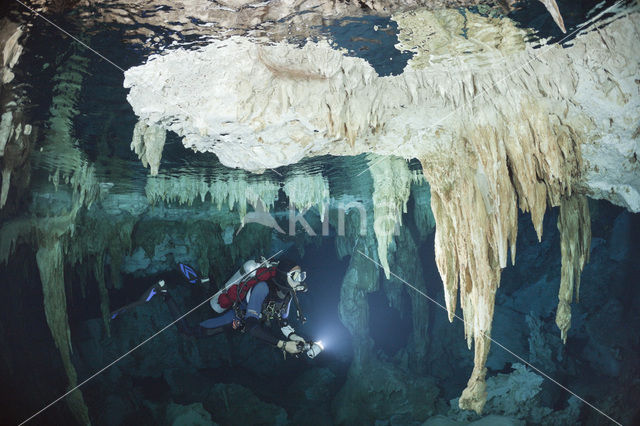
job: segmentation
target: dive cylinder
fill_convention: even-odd
[[[224,292],[230,287],[235,284],[239,283],[255,276],[257,270],[260,266],[260,264],[253,260],[247,260],[243,265],[233,276],[228,279],[223,288],[216,293],[210,300],[210,305],[214,311],[218,313],[222,313],[226,311],[226,308],[222,308],[218,303],[219,297]]]

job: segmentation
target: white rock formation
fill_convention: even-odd
[[[131,145],[131,149],[137,154],[144,167],[150,167],[150,175],[157,176],[158,172],[166,137],[166,131],[161,127],[151,124],[147,124],[143,121],[139,121],[134,128]]]
[[[278,197],[280,183],[262,179],[253,182],[243,173],[236,173],[224,178],[207,179],[203,177],[184,175],[177,178],[165,176],[149,177],[145,189],[146,197],[152,205],[161,202],[184,204],[191,205],[195,199],[199,198],[203,203],[207,199],[220,210],[224,205],[230,210],[238,211],[241,221],[247,213],[247,208],[249,204],[255,207],[259,204],[268,212],[273,206]]]
[[[0,23],[0,38],[3,42],[3,47],[0,56],[0,83],[4,85],[9,83],[13,80],[14,76],[12,69],[16,64],[23,51],[23,46],[18,42],[23,34],[23,29],[21,25],[12,22],[5,18]]]
[[[290,176],[287,176],[284,183],[283,190],[289,199],[290,205],[301,211],[315,206],[317,207],[322,221],[324,220],[330,197],[329,188],[329,184],[326,177],[319,174],[308,174],[294,173]]]
[[[125,86],[131,88],[128,98],[138,116],[181,135],[186,148],[215,153],[225,165],[254,171],[298,162],[302,157],[330,153],[336,155],[370,152],[401,155],[406,158],[424,158],[436,151],[449,150],[452,142],[465,136],[472,121],[499,128],[522,121],[515,112],[533,108],[556,113],[556,121],[571,128],[572,137],[580,142],[584,159],[581,181],[591,196],[609,200],[635,211],[640,211],[640,166],[633,155],[639,150],[637,138],[633,140],[640,112],[640,97],[636,95],[639,64],[634,38],[625,35],[638,33],[638,9],[619,11],[620,18],[586,28],[567,49],[556,45],[539,47],[525,43],[525,32],[516,28],[511,21],[468,14],[466,19],[456,11],[411,13],[395,17],[399,24],[401,47],[418,53],[401,76],[379,77],[364,60],[345,56],[325,42],[309,43],[301,48],[283,43],[264,45],[236,36],[194,51],[179,50],[150,58],[146,64],[126,71]],[[468,40],[459,35],[462,25],[469,29]]]
[[[402,222],[402,214],[407,212],[407,205],[411,192],[412,175],[404,159],[396,157],[380,157],[372,155],[369,160],[371,174],[373,181],[373,189],[374,229],[377,241],[378,251],[378,256],[382,265],[387,279],[390,279],[390,270],[387,253],[388,249]]]

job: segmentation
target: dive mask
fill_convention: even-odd
[[[295,269],[287,274],[287,279],[289,284],[295,291],[299,291],[306,292],[308,287],[303,283],[306,278],[306,272],[299,269]]]

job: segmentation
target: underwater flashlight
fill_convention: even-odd
[[[315,358],[318,355],[324,350],[324,346],[321,341],[318,341],[313,343],[309,344],[309,348],[306,352],[307,356],[311,359]]]

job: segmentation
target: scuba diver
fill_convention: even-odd
[[[205,320],[195,327],[191,326],[185,319],[180,317],[180,311],[168,291],[165,282],[161,280],[144,293],[139,300],[112,313],[112,319],[129,309],[149,301],[157,294],[161,294],[176,322],[179,331],[187,336],[202,337],[214,335],[227,330],[234,330],[248,333],[259,340],[276,347],[286,353],[296,355],[304,352],[310,358],[317,356],[324,348],[321,342],[309,342],[297,334],[289,322],[289,317],[292,301],[300,321],[305,322],[296,292],[307,292],[307,287],[305,283],[306,273],[295,262],[288,259],[277,261],[269,261],[263,258],[261,263],[250,260],[226,282],[222,289],[210,298],[210,305],[215,312],[222,315]],[[180,263],[180,270],[191,283],[208,283],[208,278],[200,279],[192,268]],[[279,327],[284,339],[280,339],[270,332],[268,327],[275,322]]]

